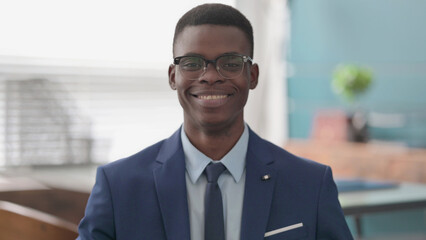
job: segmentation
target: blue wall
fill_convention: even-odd
[[[368,67],[374,71],[374,82],[370,89],[360,100],[359,104],[364,109],[381,113],[402,113],[407,117],[404,128],[382,131],[378,129],[372,129],[372,138],[394,140],[401,139],[412,145],[426,147],[426,9],[426,1],[422,0],[350,0],[289,0],[291,20],[290,42],[288,52],[288,60],[290,67],[288,82],[290,137],[295,138],[307,138],[310,134],[312,121],[315,111],[326,108],[340,108],[345,109],[349,107],[333,93],[330,87],[332,72],[336,65],[340,63],[353,63]]]
[[[373,138],[403,141],[412,146],[426,147],[426,0],[289,0],[291,19],[290,41],[287,60],[290,64],[288,82],[290,138],[309,138],[313,117],[316,111],[323,109],[337,108],[348,110],[349,106],[336,97],[330,87],[332,72],[338,63],[355,63],[371,68],[374,73],[374,82],[370,89],[360,100],[360,107],[371,112],[404,114],[406,120],[403,127],[382,129],[376,127],[370,129]],[[426,216],[424,210],[419,210],[368,215],[363,218],[363,226],[366,236],[372,236],[412,232],[425,233]],[[348,222],[353,232],[355,227],[352,219],[348,216]],[[401,222],[401,218],[411,220]]]

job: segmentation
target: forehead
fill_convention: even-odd
[[[174,56],[180,56],[190,54],[198,54],[208,58],[213,58],[224,53],[229,53],[233,52],[248,55],[250,54],[250,45],[246,36],[242,30],[234,26],[229,26],[213,25],[205,24],[207,25],[189,26],[185,27],[183,31],[177,36],[174,47]]]

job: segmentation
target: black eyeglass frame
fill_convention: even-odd
[[[218,67],[216,64],[218,59],[222,57],[231,56],[237,56],[242,58],[243,60],[243,64],[247,63],[248,62],[251,64],[253,64],[253,59],[250,57],[246,55],[240,54],[233,54],[229,53],[231,54],[224,54],[217,57],[216,59],[212,60],[206,59],[201,56],[195,55],[189,55],[181,56],[173,58],[173,64],[175,65],[179,65],[182,58],[189,57],[197,57],[203,60],[204,62],[203,73],[201,73],[200,77],[204,74],[207,68],[209,63],[210,63],[214,64],[215,68],[221,76],[227,79],[231,79],[230,78],[223,76]],[[241,72],[236,76],[232,78],[234,78],[239,76],[242,72],[244,68],[244,66],[243,65]]]

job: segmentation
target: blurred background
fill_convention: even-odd
[[[246,15],[253,25],[255,37],[254,59],[260,66],[259,86],[250,95],[245,114],[247,123],[263,137],[293,153],[331,166],[339,189],[339,197],[351,231],[357,239],[426,239],[426,76],[426,31],[424,27],[426,0],[401,1],[397,0],[312,1],[304,0],[228,0],[219,2],[234,6]],[[20,224],[37,215],[43,224],[68,230],[72,240],[94,181],[97,166],[128,156],[172,134],[183,123],[182,111],[174,91],[169,88],[167,70],[172,61],[172,41],[175,25],[181,15],[196,5],[211,1],[184,0],[143,2],[134,0],[88,0],[60,1],[0,0],[0,239],[12,239],[29,234],[29,239],[35,239],[29,228],[15,229],[9,225],[12,211]]]

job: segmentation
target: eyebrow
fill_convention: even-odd
[[[204,59],[204,56],[200,54],[190,52],[188,53],[187,53],[181,56],[190,57],[203,57]]]
[[[200,57],[207,60],[203,55],[191,52],[187,53],[181,56],[188,57]],[[241,54],[237,52],[226,52],[224,53],[223,53],[217,56],[216,58],[220,57],[221,56],[228,55],[237,54]]]

